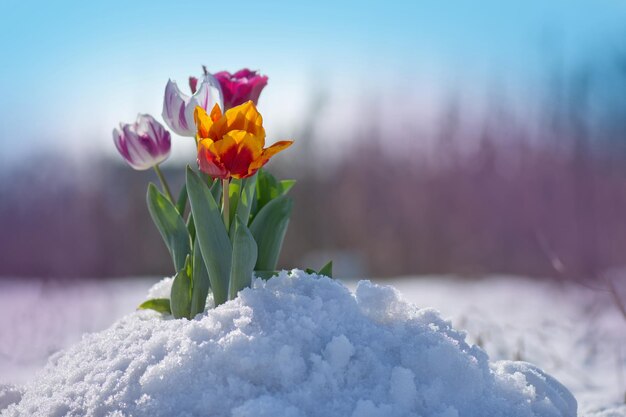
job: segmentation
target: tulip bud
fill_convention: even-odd
[[[215,73],[214,76],[219,82],[223,94],[224,106],[224,111],[247,102],[251,101],[257,106],[258,100],[263,88],[267,85],[268,77],[259,74],[255,71],[247,69],[243,69],[233,74],[226,71]]]
[[[165,91],[162,117],[166,124],[178,135],[183,136],[194,137],[196,132],[194,121],[194,111],[197,106],[210,111],[216,103],[223,108],[222,97],[222,93],[218,81],[208,73],[203,78],[199,86],[192,96],[182,93],[174,81],[168,80]]]
[[[138,114],[137,121],[133,124],[124,124],[120,123],[120,127],[113,130],[113,139],[117,149],[129,165],[136,170],[147,170],[167,159],[170,153],[171,143],[171,137],[169,132],[158,122],[152,116],[145,114]]]

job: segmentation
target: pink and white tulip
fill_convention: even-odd
[[[165,91],[162,116],[166,124],[177,134],[181,136],[195,137],[196,131],[194,120],[194,110],[198,106],[210,112],[216,103],[223,109],[222,93],[219,82],[210,74],[205,74],[197,90],[190,96],[181,92],[175,81],[169,80],[166,86]]]
[[[135,123],[131,124],[126,124],[120,123],[120,127],[113,130],[113,140],[119,152],[130,166],[137,170],[147,170],[157,165],[167,159],[170,153],[171,145],[171,135],[164,127],[151,116],[146,114],[139,114]]]

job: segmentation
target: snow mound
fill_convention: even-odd
[[[235,300],[197,316],[194,320],[174,320],[150,311],[139,311],[127,316],[103,332],[87,335],[75,346],[52,357],[44,370],[21,393],[21,400],[2,411],[2,416],[120,416],[337,417],[395,417],[412,416],[435,417],[576,417],[577,402],[566,388],[539,369],[527,363],[504,361],[490,363],[482,349],[465,343],[465,334],[454,329],[433,310],[418,308],[402,300],[398,292],[391,287],[374,285],[368,281],[360,282],[354,294],[337,281],[295,270],[266,281],[258,279]]]
[[[23,390],[11,384],[0,384],[0,410],[7,408],[11,404],[16,403],[20,401],[23,393]]]

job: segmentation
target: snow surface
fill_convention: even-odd
[[[573,392],[579,403],[579,415],[587,417],[626,417],[626,322],[602,283],[584,285],[575,283],[502,276],[495,276],[478,280],[462,280],[452,276],[434,276],[430,277],[395,279],[392,284],[412,302],[421,305],[435,306],[450,317],[455,327],[466,330],[469,342],[478,344],[484,348],[492,360],[519,359],[536,364],[555,377]],[[626,273],[615,284],[620,286],[621,298],[626,301]]]
[[[85,336],[78,344],[52,356],[44,371],[22,388],[5,387],[0,393],[0,405],[22,399],[2,411],[2,416],[131,416],[214,416],[253,417],[347,416],[358,417],[421,416],[425,417],[500,416],[576,417],[576,400],[565,387],[536,367],[524,362],[502,361],[490,362],[483,349],[465,342],[465,334],[456,330],[434,310],[419,308],[403,300],[395,289],[361,280],[354,293],[337,281],[293,271],[267,281],[255,280],[253,288],[242,291],[237,299],[188,321],[168,319],[154,312],[142,311],[127,315],[107,330]],[[167,280],[151,292],[167,291]]]
[[[86,280],[74,281],[66,280],[48,281],[29,279],[10,279],[2,278],[0,282],[0,384],[22,384],[33,378],[36,372],[43,368],[50,355],[81,340],[83,334],[102,330],[108,327],[115,321],[134,310],[144,297],[148,289],[156,280],[144,278],[125,280],[108,280],[104,281]]]

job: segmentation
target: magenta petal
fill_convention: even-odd
[[[245,68],[238,71],[232,75],[232,78],[239,79],[245,79],[253,77],[257,75],[257,71],[252,71],[246,68]]]
[[[190,89],[192,94],[194,94],[197,90],[198,79],[195,77],[189,77],[189,83]]]
[[[268,78],[248,69],[242,69],[233,74],[224,71],[214,74],[215,78],[219,81],[223,94],[224,104],[225,110],[244,103],[250,100],[257,104],[261,93],[263,89],[267,84]]]

